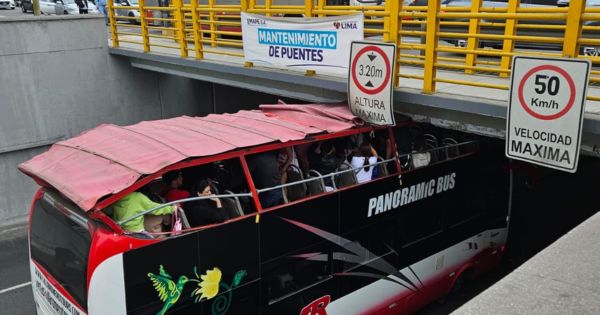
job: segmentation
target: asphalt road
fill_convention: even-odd
[[[29,284],[30,279],[28,254],[27,245],[27,237],[25,228],[22,226],[17,228],[10,228],[0,232],[0,314],[13,315],[28,315],[35,314],[35,309],[31,287]]]
[[[24,15],[25,13],[22,13],[21,9],[20,7],[16,7],[15,10],[10,10],[0,9],[0,18],[5,17],[10,17]],[[26,13],[28,15],[34,15],[31,13]]]

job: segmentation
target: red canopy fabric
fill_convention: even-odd
[[[117,193],[135,183],[141,176],[155,173],[166,167],[188,158],[210,156],[241,148],[249,147],[274,142],[285,142],[303,139],[309,135],[338,132],[359,125],[357,118],[351,114],[346,105],[326,105],[322,104],[294,105],[277,104],[279,105],[260,105],[261,110],[249,111],[241,111],[234,114],[209,115],[205,117],[181,117],[152,121],[144,121],[134,125],[122,126],[104,124],[65,141],[57,142],[47,151],[19,165],[19,170],[36,180],[40,185],[54,187],[84,210],[88,211],[104,196]]]

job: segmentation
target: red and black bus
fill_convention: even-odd
[[[55,144],[49,150],[18,166],[41,186],[33,201],[30,213],[30,252],[32,283],[38,314],[298,314],[302,315],[407,314],[434,300],[442,298],[467,279],[494,267],[500,261],[507,235],[509,179],[501,141],[437,128],[398,117],[397,127],[362,126],[345,106],[317,105],[262,105],[260,110],[199,117],[183,117],[138,123],[130,126],[103,125]],[[136,217],[148,218],[157,209],[177,204],[184,228],[174,232],[167,221],[163,232],[129,231],[122,227],[133,218],[115,220],[108,211],[117,201],[137,190],[160,206],[136,212]],[[288,151],[299,161],[285,164],[281,181],[272,187],[260,187],[250,161],[258,155],[277,154],[279,163]],[[183,191],[202,178],[210,178],[211,196],[194,195],[166,203],[161,197],[166,188],[162,176],[171,171],[181,172]],[[223,222],[193,226],[190,222],[187,205],[195,201],[219,198],[226,217]],[[358,166],[351,164],[360,143],[369,143],[378,159]],[[261,195],[278,189],[283,198],[265,208]],[[325,150],[338,160],[330,169],[316,167]],[[368,179],[357,180],[359,171],[371,169]]]

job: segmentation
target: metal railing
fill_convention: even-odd
[[[171,201],[171,202],[164,203],[152,208],[145,210],[137,212],[133,215],[129,217],[117,222],[118,225],[122,226],[122,225],[147,214],[150,214],[155,211],[169,206],[181,204],[189,202],[217,198],[225,198],[248,197],[252,197],[252,193],[239,193],[237,194],[224,194],[204,196],[193,197]]]
[[[397,43],[398,49],[395,81],[396,87],[402,79],[421,80],[423,93],[435,93],[437,83],[455,84],[490,89],[509,90],[509,80],[492,80],[486,83],[476,79],[482,75],[499,78],[510,77],[512,58],[518,55],[582,58],[591,60],[594,65],[600,63],[600,7],[587,7],[584,1],[572,1],[569,7],[521,5],[519,0],[509,0],[505,4],[491,6],[489,1],[473,0],[470,7],[441,6],[439,1],[429,1],[427,6],[403,6],[401,1],[386,1],[384,5],[356,6],[327,5],[325,0],[240,0],[238,4],[224,4],[219,0],[173,0],[168,7],[146,5],[147,0],[139,0],[139,6],[118,6],[109,1],[108,7],[113,47],[118,47],[123,43],[140,45],[145,53],[160,49],[175,49],[182,58],[204,59],[207,53],[243,58],[240,11],[271,16],[290,16],[321,17],[362,13],[365,17],[364,36],[377,41]],[[600,69],[592,68],[590,83],[600,83]],[[121,14],[125,10],[137,10],[140,17],[132,17]],[[600,96],[589,95],[588,100],[600,101]],[[458,78],[452,75],[452,71],[467,74]],[[123,22],[132,22],[136,25],[127,25]]]

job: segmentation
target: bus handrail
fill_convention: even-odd
[[[121,226],[126,223],[156,210],[169,206],[180,203],[185,203],[191,201],[203,200],[208,199],[216,198],[247,197],[252,197],[252,193],[239,193],[237,194],[226,194],[203,196],[193,197],[181,199],[161,204],[159,206],[148,209],[134,215],[126,219],[117,222],[117,224]]]
[[[437,150],[446,150],[451,148],[474,143],[477,142],[472,140],[470,141],[462,142],[454,145],[442,146],[426,150],[421,150],[417,152],[413,152],[400,155],[387,159],[355,168],[351,168],[305,179],[289,183],[286,183],[256,190],[258,194],[268,191],[284,188],[300,184],[318,180],[322,180],[326,178],[331,178],[334,190],[338,189],[335,183],[335,176],[351,172],[355,172],[365,167],[373,167],[395,161],[401,158],[409,157],[415,153],[426,153],[433,152]],[[225,194],[193,197],[181,199],[165,203],[153,208],[141,212],[116,223],[120,226],[137,218],[157,210],[171,205],[193,201],[217,198],[246,197],[252,197],[252,193],[240,193],[236,194]]]
[[[369,167],[378,165],[390,162],[395,161],[396,157],[385,160],[379,161],[375,163],[362,166],[341,171],[334,172],[323,175],[317,176],[302,180],[283,184],[271,187],[261,189],[257,189],[257,192],[260,193],[280,188],[283,188],[312,181],[323,179],[329,177],[333,177],[337,175],[347,173],[345,172],[355,171],[368,166]]]
[[[442,146],[426,150],[421,150],[417,152],[406,153],[389,159],[378,161],[375,163],[370,164],[361,166],[356,168],[351,168],[346,170],[338,171],[318,176],[316,176],[302,180],[261,189],[257,189],[257,193],[259,194],[263,192],[287,187],[308,182],[313,181],[324,179],[330,177],[335,186],[335,176],[358,170],[365,167],[370,167],[388,163],[394,161],[397,159],[408,157],[415,153],[427,153],[432,152],[438,150],[443,150],[451,148],[458,147],[464,145],[476,143],[477,141],[472,140],[470,141],[462,142],[454,145]],[[337,190],[337,187],[333,186],[334,190]]]

